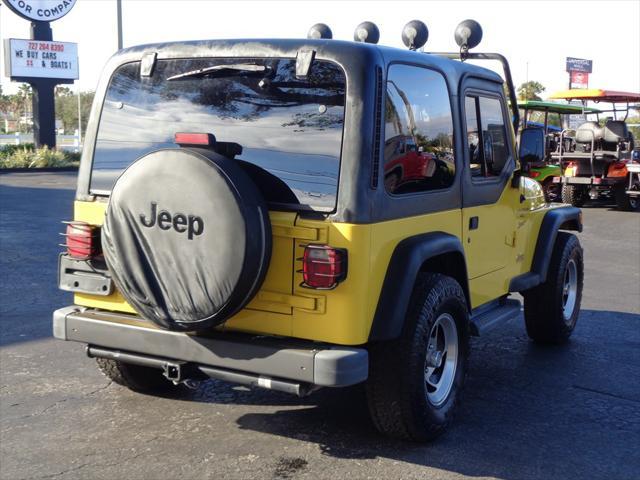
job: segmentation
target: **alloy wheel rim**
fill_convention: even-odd
[[[577,297],[577,291],[578,275],[576,262],[572,259],[569,261],[565,270],[563,283],[562,296],[562,300],[563,316],[566,322],[570,321],[575,308]]]
[[[427,400],[434,406],[441,406],[447,399],[454,383],[458,359],[458,334],[455,321],[449,313],[443,313],[437,318],[432,327],[428,338],[424,372],[424,378]]]
[[[636,210],[638,207],[638,198],[634,195],[630,195],[629,198],[629,204],[631,208],[631,209]],[[636,182],[632,185],[631,189],[632,191],[636,191],[640,190],[640,183]]]

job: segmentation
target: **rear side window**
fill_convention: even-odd
[[[452,185],[455,177],[455,165],[453,145],[453,125],[451,107],[448,90],[443,76],[438,72],[425,68],[399,64],[394,64],[389,68],[386,88],[384,166],[384,179],[386,191],[393,194],[404,194],[443,189]]]
[[[306,79],[296,78],[296,59],[159,59],[151,77],[140,77],[140,62],[129,63],[118,68],[112,76],[101,115],[94,155],[91,182],[91,193],[108,194],[122,171],[140,156],[158,149],[175,147],[174,138],[176,132],[212,133],[219,142],[233,142],[241,145],[243,151],[236,159],[254,179],[272,207],[299,210],[333,211],[336,204],[344,119],[345,75],[341,68],[334,63],[315,60]],[[216,71],[207,75],[179,75],[214,66]],[[237,69],[236,65],[256,65],[258,69]],[[231,63],[233,68],[223,68]]]
[[[466,96],[465,101],[466,122],[467,130],[467,145],[469,152],[471,176],[475,179],[499,176],[510,158],[507,140],[504,116],[501,101],[497,98],[477,96]]]

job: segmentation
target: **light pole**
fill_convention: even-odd
[[[82,128],[81,99],[81,94],[79,82],[78,83],[77,91],[78,103],[77,102],[78,110],[78,147],[80,150],[82,143]]]
[[[116,0],[117,10],[117,20],[118,42],[118,50],[121,50],[123,47],[122,21],[122,0]]]

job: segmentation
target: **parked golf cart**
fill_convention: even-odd
[[[542,185],[546,200],[550,202],[560,200],[560,183],[554,182],[554,178],[562,177],[562,168],[559,160],[561,148],[559,139],[563,136],[565,143],[562,150],[567,151],[575,151],[575,139],[568,135],[563,135],[563,131],[570,131],[575,116],[583,116],[588,113],[593,114],[600,114],[599,110],[579,105],[562,104],[554,102],[529,100],[517,102],[524,124],[529,128],[539,128],[544,131],[546,142],[545,151],[546,155],[543,161],[532,165],[527,175],[536,180]]]
[[[637,109],[640,101],[640,94],[596,89],[577,89],[558,92],[549,97],[553,99],[578,100],[586,106],[589,101],[601,104],[609,104],[608,109],[599,105],[599,111],[594,118],[579,125],[574,131],[564,129],[560,137],[560,150],[558,158],[564,174],[555,180],[562,186],[561,194],[563,202],[578,206],[583,205],[587,200],[602,197],[612,197],[620,210],[637,210],[640,206],[640,177],[638,171],[638,155],[634,149],[634,139],[625,122],[630,109]],[[571,135],[575,135],[575,147],[573,151],[563,148],[566,141]],[[600,120],[600,114],[607,114],[605,121]]]

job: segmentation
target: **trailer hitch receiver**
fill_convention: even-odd
[[[163,374],[167,379],[175,384],[181,383],[185,379],[184,377],[186,362],[166,362],[163,366]]]

